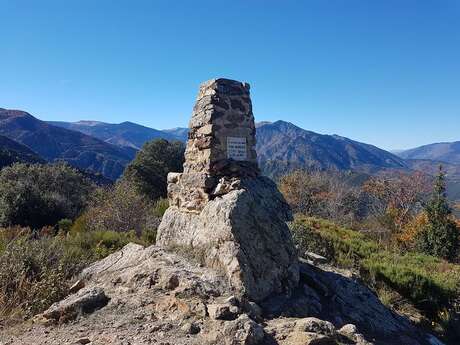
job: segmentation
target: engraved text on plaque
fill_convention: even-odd
[[[243,161],[247,160],[247,149],[246,138],[244,137],[227,137],[227,158],[229,159],[233,159],[237,161]]]

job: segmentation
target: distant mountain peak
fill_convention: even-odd
[[[185,127],[174,127],[176,128],[162,130],[164,132],[174,136],[176,139],[177,140],[184,142],[187,141],[189,129]]]
[[[407,169],[405,161],[388,152],[371,145],[358,142],[341,136],[320,134],[305,130],[289,122],[281,120],[270,124],[262,126],[257,129],[257,150],[260,163],[265,172],[275,176],[293,169],[346,170],[357,170],[363,172],[367,172],[385,169]]]
[[[271,124],[275,126],[288,126],[292,127],[301,128],[297,126],[290,122],[283,120],[278,120],[272,123],[267,123],[270,124]]]
[[[331,136],[336,139],[339,140],[351,140],[351,139],[341,136],[337,134],[332,134]]]
[[[265,125],[272,124],[272,122],[268,121],[259,121],[261,122],[256,122],[255,124],[256,128],[258,128]]]
[[[0,119],[4,119],[22,117],[32,117],[30,114],[24,111],[12,109],[8,109],[0,108],[1,113],[0,114]]]
[[[88,120],[81,120],[73,123],[79,125],[96,126],[105,124],[104,122]]]
[[[460,141],[456,141],[452,142],[442,142],[425,145],[411,149],[396,153],[401,157],[405,159],[420,159],[436,161],[441,161],[446,162],[452,164],[460,165]]]
[[[286,172],[295,168],[314,169],[355,170],[367,172],[378,171],[385,169],[409,169],[404,160],[393,154],[371,145],[352,140],[342,136],[336,135],[320,134],[303,129],[292,123],[284,120],[279,120],[274,122],[265,121],[257,123],[257,149],[260,163],[265,172],[272,173]],[[140,149],[145,142],[158,138],[186,141],[188,137],[188,128],[178,127],[161,131],[128,121],[115,124],[89,120],[74,122],[48,122],[49,128],[44,129],[44,122],[37,120],[27,113],[18,111],[2,110],[0,114],[0,130],[3,116],[8,116],[12,117],[19,114],[30,116],[30,121],[23,121],[8,129],[14,135],[24,141],[25,130],[36,142],[30,139],[36,146],[31,148],[45,152],[37,151],[46,158],[55,157],[46,152],[53,149],[59,151],[63,146],[74,147],[69,144],[73,140],[78,142],[95,140],[90,145],[101,145],[102,151],[112,150],[114,157],[119,154],[114,151],[129,152],[133,155],[134,150]],[[46,138],[49,143],[41,143],[42,139],[34,134],[41,132],[54,134]],[[82,160],[86,157],[77,150],[73,150],[71,155],[78,155]],[[60,127],[69,130],[66,134],[55,131]],[[74,138],[69,142],[64,138],[68,135]],[[126,160],[122,158],[120,162],[126,165]],[[82,145],[82,151],[86,152],[85,145]],[[89,139],[93,137],[98,139]]]

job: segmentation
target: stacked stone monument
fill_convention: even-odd
[[[255,148],[255,126],[248,84],[226,79],[213,79],[201,85],[190,123],[189,139],[187,143],[183,173],[169,173],[168,178],[168,195],[170,206],[164,216],[157,235],[157,244],[166,247],[184,247],[203,255],[206,265],[221,270],[237,293],[254,301],[260,301],[272,295],[289,292],[298,282],[297,254],[286,222],[292,217],[289,207],[273,182],[267,178],[260,176]]]

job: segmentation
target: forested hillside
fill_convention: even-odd
[[[46,161],[37,155],[37,154],[27,147],[12,140],[4,136],[0,135],[0,169],[4,167],[12,164],[17,162],[24,163],[42,163]]]

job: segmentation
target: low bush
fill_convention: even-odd
[[[329,259],[334,264],[342,267],[355,268],[359,268],[361,261],[371,255],[379,252],[379,248],[378,244],[368,239],[361,233],[340,227],[329,221],[301,216],[297,216],[296,221],[292,223],[290,227],[294,240],[300,251],[300,257],[307,251],[312,251],[322,255]]]
[[[82,221],[78,221],[66,235],[62,230],[57,236],[49,235],[49,231],[34,232],[28,228],[17,227],[0,229],[0,319],[7,319],[12,320],[30,317],[46,309],[53,303],[61,299],[67,295],[71,279],[89,264],[106,256],[120,249],[130,242],[148,245],[154,241],[154,236],[147,234],[138,237],[135,232],[95,231],[85,231],[81,226]],[[70,224],[66,221],[59,225],[67,228]]]
[[[302,255],[306,251],[313,251],[325,256],[333,263],[339,266],[359,269],[363,277],[370,286],[382,285],[399,293],[430,318],[439,321],[439,314],[446,310],[452,310],[460,293],[460,266],[435,257],[416,253],[401,254],[381,247],[375,242],[358,232],[342,228],[328,221],[298,216],[291,226],[294,240]]]
[[[376,281],[381,281],[397,291],[414,303],[416,307],[424,311],[430,315],[434,315],[443,309],[449,306],[452,300],[456,297],[459,292],[460,282],[460,267],[453,265],[449,267],[444,267],[445,271],[440,270],[446,263],[429,256],[413,253],[409,253],[402,256],[384,252],[365,259],[361,265],[370,275]]]
[[[359,190],[353,181],[358,178],[355,174],[335,172],[296,170],[282,177],[279,181],[279,188],[286,200],[294,211],[310,216],[319,217],[333,220],[342,224],[347,224],[351,225],[363,220],[367,212],[367,204],[366,195]]]
[[[62,238],[45,237],[35,240],[29,235],[25,234],[7,243],[0,255],[0,316],[29,317],[42,310],[66,295],[68,286],[66,282],[88,262],[83,252],[72,258],[68,257],[69,253]]]
[[[162,202],[159,201],[155,204],[137,191],[134,185],[129,180],[122,180],[111,186],[102,187],[96,190],[92,195],[88,206],[83,216],[80,220],[80,226],[89,231],[112,231],[124,232],[135,231],[138,235],[147,230],[157,229],[160,217],[155,214],[162,214]]]
[[[162,218],[164,214],[169,206],[169,202],[168,199],[162,198],[160,198],[155,202],[153,211],[153,215],[158,218]]]
[[[142,244],[146,244],[138,237],[134,231],[128,232],[104,231],[90,231],[86,232],[82,232],[66,238],[65,245],[69,254],[74,254],[74,256],[78,258],[80,251],[87,253],[87,254],[91,261],[98,260],[120,249],[130,242]]]

